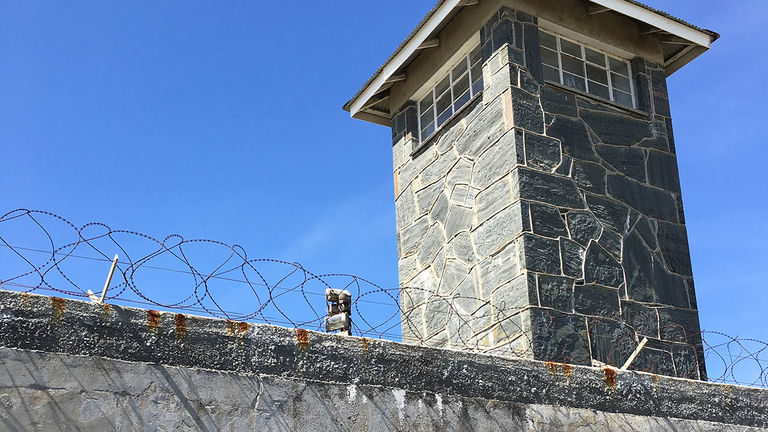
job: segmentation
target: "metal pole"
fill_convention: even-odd
[[[118,256],[119,255],[115,254],[110,270],[103,289],[99,302],[103,303],[105,299],[107,291],[111,282],[118,260]]]
[[[647,343],[649,338],[645,337],[637,347],[632,354],[627,360],[621,369],[622,370],[627,370],[628,368],[636,358],[637,356]]]

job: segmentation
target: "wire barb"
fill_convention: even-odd
[[[645,337],[638,346],[612,345],[606,348],[590,340],[590,333],[600,320],[584,317],[589,324],[586,330],[563,332],[564,326],[571,326],[572,315],[545,308],[529,325],[523,326],[523,315],[527,310],[453,292],[433,291],[416,286],[385,288],[353,274],[314,274],[298,263],[268,258],[250,258],[243,246],[205,239],[186,239],[177,233],[159,238],[134,231],[113,229],[104,224],[94,222],[78,226],[63,217],[47,211],[20,209],[0,215],[0,288],[26,293],[37,292],[119,305],[179,311],[235,321],[244,321],[320,331],[329,329],[346,330],[357,336],[514,357],[537,358],[531,350],[537,340],[530,327],[535,324],[540,332],[560,335],[558,343],[547,352],[547,361],[591,365],[575,353],[586,352],[606,366],[619,367],[696,379],[702,378],[696,365],[705,359],[710,381],[768,387],[768,344],[760,340],[734,337],[718,332],[705,331],[700,334],[704,345],[689,343],[700,339],[679,326],[659,329],[661,333],[675,335],[675,353],[661,350],[661,341]],[[84,287],[98,284],[106,262],[112,265],[100,297]],[[345,295],[328,299],[333,316],[356,318],[342,323],[327,322],[328,292]],[[639,323],[625,323],[628,332],[642,337]],[[646,351],[658,354],[655,361]]]

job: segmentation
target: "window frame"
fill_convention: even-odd
[[[414,97],[417,106],[418,126],[418,143],[422,144],[438,134],[444,126],[482,93],[484,84],[482,68],[483,64],[482,47],[478,37],[474,37],[467,42],[464,47],[441,68]],[[428,108],[432,111],[429,123],[423,128],[422,120],[427,111],[422,112],[422,103],[430,94],[432,99]],[[454,93],[457,84],[466,78],[469,82],[465,91],[460,96]],[[448,95],[450,103],[443,112],[437,112],[438,101]],[[458,77],[454,77],[454,72],[463,62],[465,63],[465,68]],[[448,87],[438,95],[436,89],[448,79]],[[424,133],[431,124],[433,129],[425,137]],[[440,118],[449,111],[451,113],[440,122]],[[473,67],[477,67],[476,72],[480,76],[475,76],[472,71]],[[475,53],[479,54],[473,63],[473,57]]]
[[[545,78],[545,80],[604,101],[626,108],[636,110],[638,103],[637,91],[632,76],[633,72],[631,61],[625,57],[580,40],[562,34],[556,30],[545,27],[540,27],[538,32],[547,34],[555,38],[557,50],[558,67],[556,67],[545,63],[542,55],[542,67],[556,69],[560,80],[554,81]],[[565,84],[565,74],[576,75],[564,69],[563,62],[563,56],[576,57],[563,51],[562,44],[563,40],[579,46],[581,57],[576,59],[582,62],[582,76],[577,77],[583,79],[584,89]],[[627,94],[624,90],[614,85],[614,74],[629,81],[629,96],[633,104],[627,105],[616,99],[616,92]],[[606,71],[607,84],[603,84],[590,78],[587,71],[588,65]],[[590,81],[601,86],[608,86],[609,97],[608,99],[598,94],[589,91]],[[604,66],[590,61],[587,57],[587,49],[602,54],[604,59]],[[611,59],[618,61],[627,65],[627,75],[612,69]],[[539,45],[540,50],[546,49],[552,51],[550,47],[544,46],[541,41]]]

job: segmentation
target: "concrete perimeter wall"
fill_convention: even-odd
[[[215,431],[391,431],[412,430],[435,431],[727,431],[768,430],[768,394],[766,390],[700,382],[636,372],[621,372],[404,345],[392,342],[249,324],[0,291],[0,431],[210,430]]]

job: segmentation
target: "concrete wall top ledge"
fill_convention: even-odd
[[[301,330],[166,313],[0,290],[0,347],[101,357],[113,359],[233,372],[279,376],[313,381],[383,386],[417,392],[426,392],[513,402],[591,409],[606,412],[707,421],[757,427],[768,427],[768,390],[672,378],[637,372],[622,372],[413,346],[382,340],[340,336]]]

